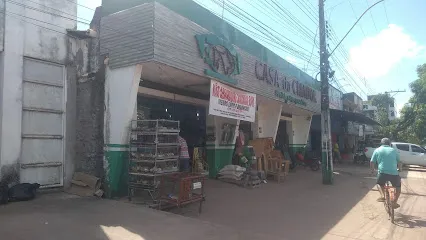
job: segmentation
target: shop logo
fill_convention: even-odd
[[[288,93],[291,93],[296,96],[310,101],[317,104],[317,92],[313,89],[301,83],[295,79],[287,77],[279,73],[277,69],[271,67],[266,64],[259,62],[261,61],[256,61],[255,68],[255,74],[257,79],[265,82],[270,85],[280,89]],[[295,101],[292,97],[289,102],[302,105],[306,105],[305,101]],[[274,94],[281,99],[290,99],[287,97],[282,98],[282,94],[277,94],[277,90]]]
[[[211,77],[221,80],[225,81],[232,84],[237,84],[236,80],[231,77],[240,74],[240,59],[239,55],[233,46],[229,43],[212,34],[204,34],[200,35],[195,36],[199,49],[200,55],[203,59],[205,63],[209,65],[210,69],[204,69],[205,74]]]

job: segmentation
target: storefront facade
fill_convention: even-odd
[[[105,93],[105,128],[106,158],[104,166],[106,172],[110,171],[117,161],[123,161],[126,157],[129,124],[137,115],[138,95],[205,107],[206,113],[205,127],[207,154],[209,161],[221,165],[230,163],[240,123],[250,122],[253,138],[276,137],[281,120],[287,122],[285,129],[289,137],[288,144],[295,148],[305,147],[308,136],[312,115],[320,113],[320,102],[319,83],[301,71],[231,26],[191,1],[182,11],[166,1],[159,1],[166,5],[155,2],[150,2],[103,17],[101,28],[101,53],[108,56],[106,72]],[[203,16],[202,21],[197,20],[201,12]],[[121,29],[119,32],[112,29]]]

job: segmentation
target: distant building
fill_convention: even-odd
[[[363,112],[368,115],[367,116],[371,115],[371,118],[377,120],[378,116],[377,115],[377,106],[374,106],[372,102],[372,101],[376,95],[369,95],[368,97],[368,101],[365,101],[363,104]],[[389,104],[388,109],[388,119],[391,121],[396,119],[396,115],[395,104],[394,100],[392,97],[392,102]]]
[[[355,93],[353,92],[349,93],[343,94],[343,110],[345,111],[358,113],[362,113],[363,107],[363,102],[362,98]]]

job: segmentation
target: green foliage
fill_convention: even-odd
[[[401,112],[401,117],[394,122],[387,124],[383,124],[383,125],[378,132],[385,133],[383,132],[391,133],[392,138],[400,141],[418,144],[422,146],[426,145],[426,64],[417,67],[418,79],[410,84],[410,89],[413,94],[409,101],[409,103],[404,106]]]

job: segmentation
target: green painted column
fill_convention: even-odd
[[[207,160],[209,167],[209,177],[212,178],[216,178],[219,171],[221,169],[225,166],[228,165],[232,164],[232,159],[234,151],[234,145],[225,145],[217,146],[211,145],[206,147],[207,149]]]
[[[108,198],[121,197],[126,195],[128,187],[128,164],[129,154],[128,150],[129,146],[124,144],[108,144],[105,146],[104,169],[105,174],[104,183],[105,193]]]
[[[291,156],[294,157],[297,152],[299,152],[303,155],[305,155],[306,149],[306,144],[289,144],[289,148]]]

